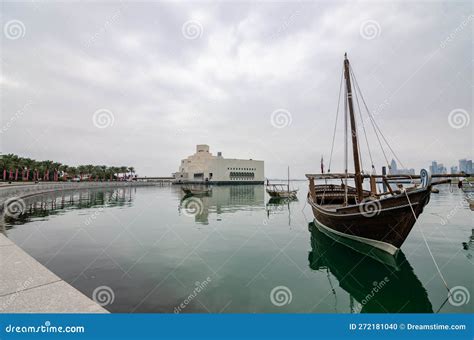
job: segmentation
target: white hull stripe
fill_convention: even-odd
[[[392,255],[395,255],[399,249],[399,248],[396,247],[388,243],[381,241],[379,241],[349,234],[343,233],[328,227],[316,219],[319,226],[323,227],[324,228],[330,232],[340,236],[343,237],[351,239],[364,243],[368,244],[374,247],[382,250]]]

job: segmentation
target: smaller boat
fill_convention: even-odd
[[[472,182],[465,180],[460,182],[463,183],[460,186],[461,190],[466,193],[469,193],[474,192],[474,184]]]
[[[197,188],[187,186],[183,186],[182,188],[183,192],[187,195],[200,196],[210,195],[212,192],[212,188],[205,187]]]
[[[288,175],[287,184],[271,184],[267,181],[266,191],[270,196],[273,199],[288,199],[293,200],[297,199],[297,195],[298,189],[291,189],[290,191],[290,183],[289,166],[288,169]]]
[[[468,195],[468,197],[466,197],[466,199],[469,205],[470,210],[474,211],[474,198],[472,197],[470,196],[472,195]]]
[[[285,199],[283,198],[292,199],[297,199],[297,189],[293,190],[289,190],[288,186],[284,184],[267,184],[266,192],[271,196],[269,197],[276,199]]]

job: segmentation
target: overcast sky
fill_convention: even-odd
[[[405,166],[420,169],[435,159],[449,167],[462,158],[473,158],[473,11],[471,1],[420,2],[283,2],[118,2],[60,3],[33,1],[24,3],[9,2],[1,4],[1,151],[41,160],[50,159],[72,165],[83,163],[114,165],[133,165],[140,175],[167,175],[178,170],[179,160],[195,152],[195,144],[209,144],[212,152],[222,151],[224,157],[260,159],[265,161],[266,177],[284,177],[288,163],[295,177],[319,170],[321,154],[328,164],[344,51],[348,54],[366,101],[382,131]],[[341,121],[337,130],[332,172],[343,170],[343,134]],[[385,161],[371,126],[366,126],[375,164],[379,170]],[[363,133],[361,143],[365,170],[370,168]]]

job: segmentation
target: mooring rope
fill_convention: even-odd
[[[420,231],[422,235],[424,242],[434,263],[437,270],[445,286],[448,291],[448,298],[450,294],[451,294],[450,289],[435,259],[430,247],[428,243],[421,227],[420,226]],[[415,213],[410,200],[408,194],[406,190],[404,190],[406,196],[412,212],[415,219],[415,221],[417,221],[417,217]]]

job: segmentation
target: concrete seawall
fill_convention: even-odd
[[[11,241],[4,235],[0,233],[0,313],[108,313],[108,311],[54,274],[25,252]]]
[[[108,311],[60,278],[45,267],[12,242],[6,235],[4,228],[5,203],[11,200],[15,201],[24,198],[45,193],[60,191],[82,190],[98,188],[108,188],[136,186],[151,186],[156,184],[148,182],[92,182],[70,183],[46,183],[37,184],[31,183],[9,184],[0,185],[0,309],[0,313],[108,313]]]

